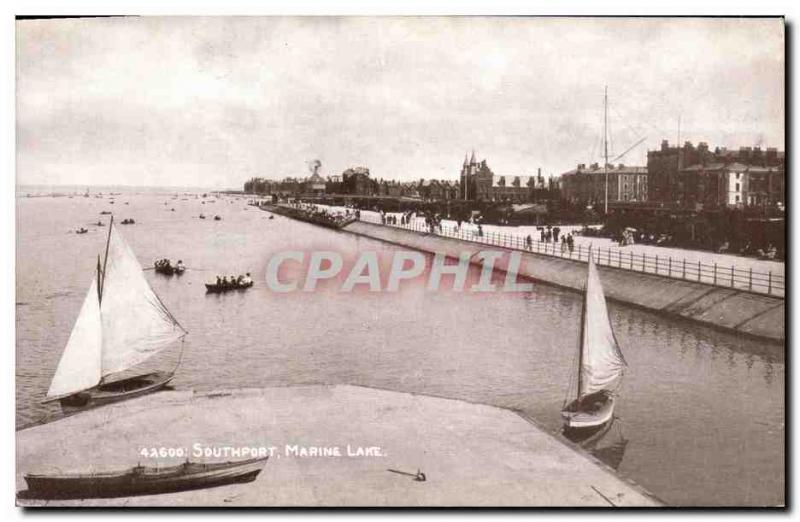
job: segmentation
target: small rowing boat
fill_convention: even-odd
[[[243,290],[249,288],[253,286],[253,280],[240,283],[222,283],[218,284],[214,283],[206,283],[205,286],[208,293],[222,293],[235,290]]]
[[[151,467],[138,465],[120,472],[32,474],[23,475],[30,489],[24,495],[29,498],[59,499],[74,498],[107,498],[151,494],[157,494],[213,487],[235,483],[250,482],[256,479],[266,463],[267,457],[246,460],[220,463],[193,463],[188,461],[179,465],[167,467]]]

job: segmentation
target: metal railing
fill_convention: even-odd
[[[781,297],[785,296],[785,278],[783,274],[778,274],[771,272],[762,272],[730,266],[723,266],[716,263],[710,264],[667,256],[651,256],[644,253],[636,254],[631,250],[624,251],[618,248],[587,247],[579,244],[570,249],[566,242],[544,242],[513,235],[484,230],[481,235],[477,230],[442,225],[431,228],[418,220],[405,224],[396,224],[384,223],[379,217],[361,212],[360,221],[428,234],[432,234],[477,243],[583,262],[588,262],[590,251],[593,256],[596,264],[625,270],[651,274],[674,279],[692,281],[722,287]]]

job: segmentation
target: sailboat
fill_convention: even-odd
[[[126,377],[124,372],[156,355],[176,341],[181,340],[181,356],[186,331],[167,309],[144,278],[142,269],[133,252],[115,226],[112,215],[102,267],[99,254],[95,274],[54,375],[44,403],[59,401],[65,411],[90,407],[132,398],[163,388],[173,377],[181,358],[171,371],[159,371]]]
[[[613,418],[616,393],[627,365],[620,349],[609,320],[605,298],[591,250],[589,256],[587,280],[585,285],[581,319],[581,333],[579,338],[577,378],[577,396],[566,404],[562,410],[562,416],[566,428],[579,429],[601,426]]]

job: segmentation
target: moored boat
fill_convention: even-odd
[[[620,384],[626,364],[609,320],[604,294],[592,253],[590,251],[586,286],[584,291],[578,352],[577,381],[577,396],[563,406],[562,412],[565,428],[576,429],[594,428],[603,425],[613,418],[616,394]]]
[[[187,333],[169,311],[150,287],[135,256],[114,225],[112,216],[103,262],[98,254],[96,272],[65,347],[44,402],[59,401],[64,409],[84,408],[127,399],[163,388],[172,378],[178,365],[169,372],[159,372],[130,376],[126,372],[164,350],[178,340],[182,341]]]
[[[25,495],[29,498],[64,499],[69,498],[108,498],[149,494],[158,494],[219,486],[228,484],[254,481],[263,468],[269,457],[263,457],[245,460],[220,463],[194,463],[189,461],[175,466],[163,467],[151,467],[138,465],[123,471],[115,472],[36,474],[32,473],[23,475],[29,487]]]

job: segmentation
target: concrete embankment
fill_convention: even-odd
[[[609,267],[598,266],[607,298],[611,300],[702,323],[717,328],[732,331],[782,343],[785,336],[785,304],[783,298],[759,294]],[[464,251],[473,255],[483,250],[503,250],[502,248],[359,221],[346,226],[344,230],[367,237],[426,252],[443,254],[456,258]],[[586,263],[527,252],[522,254],[523,259],[520,274],[536,281],[578,291],[582,289],[586,275]]]
[[[599,462],[553,437],[512,411],[460,401],[350,386],[303,386],[202,393],[170,391],[111,405],[17,432],[17,489],[25,490],[24,473],[120,470],[135,465],[174,465],[186,458],[154,459],[141,455],[142,449],[185,448],[194,462],[193,451],[224,447],[275,447],[274,455],[254,482],[186,492],[124,498],[47,501],[19,498],[17,503],[27,506],[563,506],[656,506],[660,503],[636,485],[622,479]],[[300,456],[314,447],[338,447],[340,456]],[[419,470],[427,476],[424,482],[389,469],[414,474]],[[360,455],[357,448],[380,447],[370,456]]]

